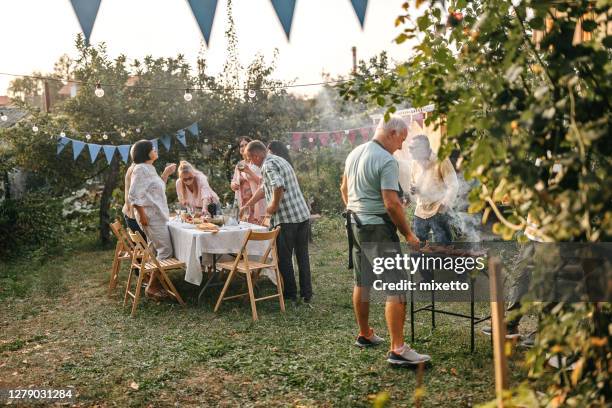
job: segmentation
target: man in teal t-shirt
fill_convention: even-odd
[[[400,117],[392,116],[389,121],[380,120],[373,140],[354,149],[347,158],[341,188],[342,197],[347,209],[347,220],[351,225],[349,233],[353,243],[352,255],[354,260],[355,286],[353,292],[353,305],[360,332],[355,343],[359,348],[380,345],[384,340],[375,334],[373,329],[369,327],[369,309],[370,289],[377,278],[371,269],[371,257],[384,257],[384,250],[399,243],[398,230],[410,244],[417,245],[419,241],[412,232],[406,220],[400,198],[399,173],[399,166],[392,153],[400,149],[407,136],[407,126]],[[387,297],[385,309],[385,315],[391,339],[390,349],[386,360],[393,365],[412,365],[430,361],[430,356],[418,353],[404,343],[404,325],[406,310],[406,298],[404,293],[399,294],[386,292]],[[399,278],[395,271],[384,272],[387,281],[395,281]],[[362,249],[362,243],[367,243],[369,250]],[[350,223],[354,218],[355,224]]]

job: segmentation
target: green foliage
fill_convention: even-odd
[[[459,151],[464,174],[479,181],[478,186],[469,195],[471,211],[478,212],[503,201],[511,206],[511,213],[494,227],[493,231],[509,241],[525,228],[528,216],[537,225],[539,236],[546,241],[608,241],[612,235],[612,222],[610,178],[612,145],[610,141],[610,97],[612,90],[610,37],[605,30],[611,7],[610,1],[563,1],[559,2],[494,0],[473,2],[453,0],[446,9],[445,2],[429,1],[429,6],[408,14],[409,2],[404,3],[404,11],[395,24],[407,26],[397,40],[399,44],[415,37],[414,56],[384,80],[369,78],[364,69],[352,80],[340,87],[345,98],[380,102],[392,113],[399,100],[407,99],[417,106],[434,103],[437,108],[428,121],[440,119],[447,126],[439,156],[447,156],[454,148]],[[536,344],[527,361],[533,377],[547,393],[537,402],[529,384],[510,396],[515,404],[561,406],[604,406],[609,395],[610,327],[610,309],[608,304],[562,303],[543,315]],[[573,372],[562,368],[551,373],[543,367],[551,351],[579,361]],[[577,43],[573,39],[577,23],[593,34],[591,39]],[[535,44],[533,31],[548,28],[539,44]],[[603,24],[593,22],[593,16],[602,16]]]
[[[8,199],[0,202],[0,259],[12,258],[35,249],[38,257],[43,257],[50,253],[56,253],[62,250],[61,240],[64,235],[64,220],[62,216],[62,204],[60,200],[55,199],[44,193],[32,193],[19,200]]]

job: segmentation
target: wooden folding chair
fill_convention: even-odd
[[[140,299],[142,286],[145,276],[151,273],[157,272],[159,281],[169,294],[177,300],[179,304],[184,305],[186,304],[167,275],[168,271],[187,268],[185,263],[173,258],[158,260],[150,243],[148,245],[140,233],[129,231],[129,237],[134,243],[134,250],[132,255],[131,266],[126,287],[124,299],[124,307],[126,305],[128,296],[132,298],[132,306],[131,317],[135,315],[136,309]],[[139,269],[139,273],[137,283],[134,292],[131,291],[131,283],[135,269]]]
[[[109,286],[109,296],[112,295],[112,291],[116,288],[122,261],[126,260],[131,261],[134,248],[134,244],[119,219],[116,220],[116,221],[110,224],[110,228],[117,239],[113,262],[111,270]]]
[[[285,308],[282,285],[282,280],[278,266],[278,259],[276,247],[276,239],[280,231],[280,227],[268,232],[258,232],[251,230],[246,236],[243,242],[239,253],[233,261],[216,263],[223,270],[230,271],[214,309],[217,312],[222,301],[241,297],[248,296],[250,300],[253,321],[259,320],[256,308],[256,302],[262,300],[270,299],[278,297],[279,299],[281,311],[284,312]],[[275,272],[277,280],[277,294],[260,298],[256,298],[254,292],[254,280],[258,279],[261,270],[265,268],[272,268]],[[249,260],[248,256],[247,247],[248,243],[255,241],[269,241],[269,245],[264,254],[259,261]],[[231,283],[237,275],[238,272],[244,274],[247,282],[248,291],[245,293],[224,297]]]

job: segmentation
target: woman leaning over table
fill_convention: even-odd
[[[246,156],[246,147],[251,140],[249,137],[244,136],[240,138],[239,145],[240,153],[243,159],[237,163],[231,183],[231,189],[235,192],[239,207],[243,208],[245,203],[247,203],[261,186],[263,180],[260,168],[249,162]],[[265,199],[261,199],[249,208],[249,215],[248,222],[253,223],[260,223],[265,215],[266,206]]]
[[[149,241],[153,243],[158,259],[166,259],[172,257],[173,251],[170,235],[166,223],[170,217],[165,192],[167,178],[176,170],[176,164],[168,164],[160,178],[153,164],[158,157],[157,151],[153,148],[153,144],[148,140],[140,140],[133,145],[132,152],[132,158],[135,165],[132,172],[131,182],[128,195],[128,199],[135,211],[136,218],[139,224],[145,232]],[[166,297],[155,272],[152,272],[145,294],[150,297],[157,298]]]
[[[176,182],[176,190],[179,202],[183,206],[190,207],[196,210],[201,210],[204,212],[217,212],[216,208],[212,211],[211,204],[219,206],[219,198],[209,185],[207,177],[200,171],[196,170],[193,165],[186,161],[181,161],[178,168],[179,177]]]

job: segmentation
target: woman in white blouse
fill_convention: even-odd
[[[158,157],[157,151],[153,147],[152,141],[146,140],[140,140],[133,145],[132,152],[132,159],[135,164],[132,173],[128,196],[129,202],[135,211],[136,219],[147,235],[148,240],[152,242],[159,259],[170,258],[173,254],[172,244],[168,228],[166,223],[169,219],[169,211],[165,191],[167,178],[176,170],[176,164],[167,165],[161,177],[159,177],[153,163]],[[163,288],[153,272],[145,293],[150,297],[159,298],[164,297]]]
[[[219,197],[212,189],[209,184],[207,178],[202,172],[197,170],[188,161],[181,161],[178,170],[179,177],[176,182],[176,190],[179,202],[183,206],[192,208],[197,211],[208,212],[209,204],[219,205]]]

